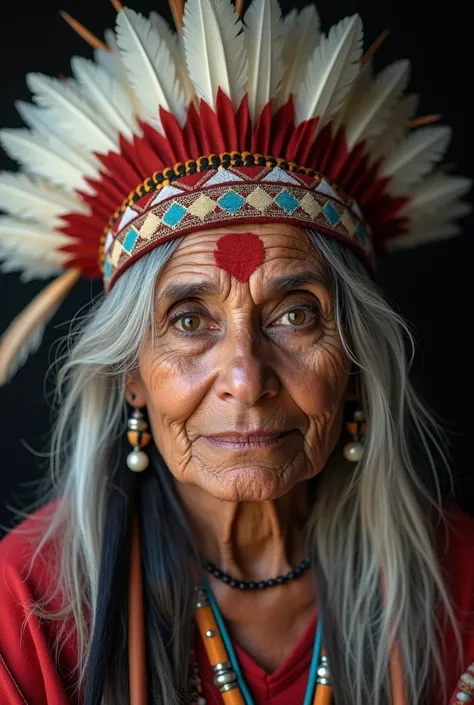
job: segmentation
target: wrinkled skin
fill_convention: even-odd
[[[127,382],[127,400],[137,407],[146,406],[154,440],[175,479],[204,557],[238,578],[262,580],[286,572],[303,557],[302,531],[309,512],[306,481],[321,472],[341,435],[345,400],[351,395],[350,365],[342,348],[333,313],[333,303],[325,266],[302,229],[286,225],[265,224],[214,229],[187,235],[165,267],[156,285],[155,339],[147,340],[140,358],[139,372]],[[212,587],[235,638],[269,671],[278,666],[304,630],[315,603],[315,590],[309,573],[302,578],[272,590],[241,593],[213,579]],[[233,232],[252,232],[260,237],[265,247],[265,260],[243,284],[215,264],[214,252],[219,238]],[[177,285],[204,284],[199,292],[176,291]],[[208,438],[215,434],[256,432],[255,436]],[[285,435],[264,438],[262,432]]]

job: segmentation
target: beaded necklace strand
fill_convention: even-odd
[[[219,688],[224,705],[255,705],[244,678],[223,618],[213,594],[205,579],[202,587],[196,587],[196,621],[214,676],[214,684]],[[315,638],[306,694],[302,705],[330,705],[332,698],[332,691],[327,658],[322,646],[322,621],[318,619],[318,625]]]

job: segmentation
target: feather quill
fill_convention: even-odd
[[[248,73],[248,64],[244,44],[244,36],[242,30],[242,23],[230,0],[187,0],[183,20],[183,37],[189,76],[195,87],[195,91],[199,99],[205,100],[211,108],[215,109],[215,100],[219,87],[229,97],[236,110],[244,96]]]
[[[301,89],[297,96],[296,103],[296,116],[298,124],[314,117],[319,117],[318,132],[335,117],[343,106],[345,100],[359,73],[363,35],[362,23],[358,14],[343,20],[331,28],[329,35],[322,38],[307,66]]]
[[[185,97],[185,104],[188,105],[194,99],[195,93],[194,86],[189,76],[186,61],[184,42],[182,36],[173,31],[164,18],[156,12],[152,11],[149,16],[150,22],[167,46],[171,56],[174,62],[178,81]]]
[[[408,189],[417,183],[432,170],[433,166],[443,158],[449,143],[451,135],[451,129],[445,126],[440,127],[430,127],[422,128],[411,133],[400,145],[396,152],[386,160],[382,167],[382,174],[394,178],[389,188],[396,193]]]
[[[377,76],[366,95],[360,101],[346,124],[346,137],[349,151],[360,141],[369,140],[381,133],[389,120],[391,111],[407,86],[410,66],[408,61],[399,61],[389,66]]]
[[[159,111],[160,106],[176,116],[180,124],[184,125],[186,115],[184,96],[177,79],[175,65],[166,43],[158,33],[150,21],[138,13],[128,8],[124,8],[117,15],[117,41],[123,63],[127,71],[129,80],[135,91],[140,108],[140,117],[161,130]]]
[[[79,269],[70,269],[52,282],[34,298],[32,302],[14,319],[0,340],[0,385],[3,385],[10,380],[31,354],[38,349],[44,335],[45,328],[79,278],[81,273]]]
[[[75,76],[79,82],[86,97],[90,103],[98,112],[101,117],[113,128],[128,139],[132,139],[138,127],[133,114],[133,107],[123,86],[107,71],[93,62],[79,57],[72,57],[72,68]]]
[[[73,195],[41,178],[33,178],[21,173],[0,172],[0,208],[11,215],[16,217],[35,221],[49,227],[55,228],[61,224],[60,219],[61,215],[72,212],[79,213],[89,213],[89,208],[85,202],[77,196]]]
[[[249,108],[251,119],[256,123],[265,105],[275,98],[284,72],[282,53],[283,24],[281,18],[281,12],[278,0],[253,0],[245,15],[245,31],[244,35],[248,64],[248,79],[247,88]]]
[[[0,140],[5,150],[10,156],[21,164],[27,173],[45,178],[71,192],[80,189],[91,193],[91,189],[84,179],[84,176],[97,176],[98,172],[87,160],[73,150],[69,148],[60,140],[54,137],[41,134],[22,128],[17,129],[5,129],[0,131]]]
[[[427,217],[443,215],[448,208],[459,199],[464,197],[470,190],[472,186],[472,181],[467,178],[449,175],[441,173],[436,173],[427,178],[420,184],[412,190],[410,200],[403,210],[403,214],[413,219],[419,220]]]
[[[70,137],[90,151],[96,151],[104,153],[117,150],[117,135],[107,123],[83,97],[80,87],[70,81],[66,84],[54,78],[30,72],[27,76],[27,82],[37,104],[46,109],[49,114],[56,124],[56,131],[68,138]]]
[[[320,18],[315,5],[309,5],[298,12],[294,10],[286,15],[283,21],[283,49],[282,53],[283,73],[277,96],[277,103],[279,107],[286,103],[290,95],[296,93],[301,83],[307,63],[311,57],[320,40]]]

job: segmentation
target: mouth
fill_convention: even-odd
[[[228,450],[253,450],[274,448],[284,442],[294,431],[290,431],[274,432],[258,431],[246,433],[226,432],[207,436],[204,438],[213,446]]]

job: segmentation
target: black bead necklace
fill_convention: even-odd
[[[294,568],[285,575],[281,575],[277,577],[263,581],[248,581],[236,579],[218,569],[213,563],[209,562],[205,563],[205,570],[232,588],[238,588],[243,590],[250,589],[264,589],[284,584],[298,577],[310,567],[311,563],[308,557],[304,559]]]

